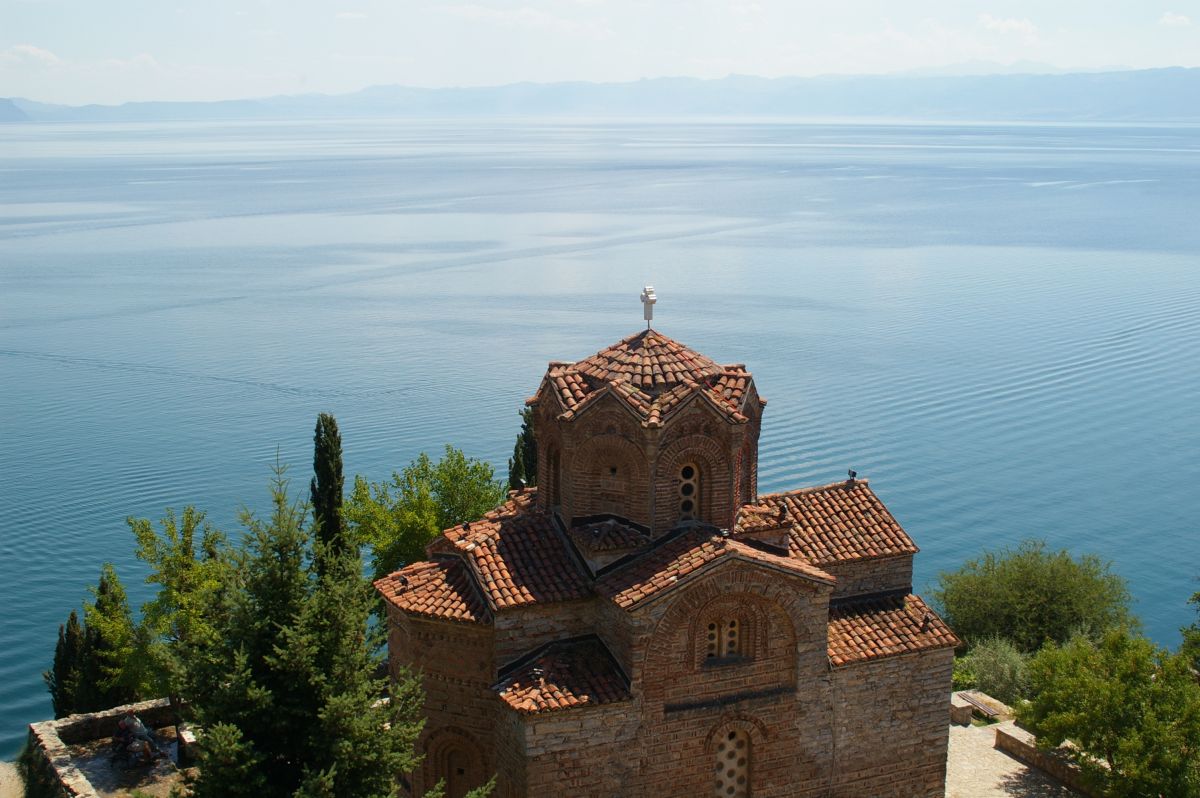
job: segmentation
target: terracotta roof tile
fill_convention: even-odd
[[[759,502],[740,508],[734,533],[790,526],[790,552],[818,566],[863,559],[915,553],[919,550],[863,479],[759,497]]]
[[[722,557],[737,557],[789,571],[828,584],[834,584],[834,577],[799,558],[768,552],[744,542],[702,528],[687,531],[675,537],[670,537],[649,552],[605,574],[596,583],[596,591],[623,608],[629,609],[649,598],[670,589],[690,575]]]
[[[374,586],[387,602],[405,612],[451,621],[485,623],[490,622],[490,613],[472,582],[464,562],[456,557],[415,563],[376,581]]]
[[[574,527],[569,534],[579,547],[592,552],[606,552],[627,550],[640,548],[650,543],[649,533],[613,519]]]
[[[605,646],[595,636],[575,640],[555,642],[538,649],[502,671],[500,681],[492,687],[511,708],[523,713],[533,713],[587,706],[594,706],[628,700],[630,696],[628,681]]]
[[[570,600],[589,595],[587,578],[568,552],[551,516],[533,503],[534,490],[527,490],[513,495],[509,502],[475,522],[447,530],[442,534],[470,564],[477,583],[492,609],[502,609],[536,603]]]
[[[645,426],[659,426],[668,415],[695,394],[701,395],[730,420],[741,424],[748,419],[741,411],[753,376],[741,365],[723,366],[652,329],[647,329],[577,363],[551,362],[545,379],[565,409],[564,417],[569,419],[606,394],[612,394],[638,414]]]
[[[956,647],[960,642],[949,628],[918,596],[909,594],[861,599],[831,605],[828,638],[828,658],[834,667],[885,657],[933,649]]]

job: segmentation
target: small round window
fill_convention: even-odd
[[[681,520],[694,520],[697,516],[697,511],[700,487],[699,483],[700,479],[699,470],[694,464],[685,464],[679,471],[679,513]]]

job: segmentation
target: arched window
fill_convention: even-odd
[[[700,470],[695,463],[687,463],[682,466],[679,473],[679,514],[680,520],[694,520],[699,517],[701,481]]]
[[[716,742],[715,751],[715,786],[714,797],[719,798],[748,798],[750,794],[750,775],[751,741],[745,730],[735,729],[722,734]]]
[[[735,617],[711,618],[706,625],[705,654],[706,661],[727,658],[745,657],[744,638],[741,620]]]

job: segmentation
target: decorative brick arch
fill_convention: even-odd
[[[701,643],[699,638],[700,620],[707,608],[725,607],[725,602],[742,603],[754,609],[748,610],[769,634],[756,634],[756,656],[773,646],[787,648],[788,666],[776,673],[782,683],[794,681],[799,671],[796,653],[801,634],[807,633],[795,627],[794,618],[803,615],[808,599],[803,588],[799,589],[792,579],[780,579],[774,574],[744,563],[729,563],[717,567],[721,571],[701,577],[696,583],[677,588],[680,592],[649,633],[640,665],[635,671],[644,675],[677,671],[681,662],[692,662]],[[661,679],[647,680],[642,688],[646,706],[654,713],[663,703],[666,684]],[[828,626],[823,624],[806,632],[820,638],[823,649]]]
[[[424,788],[430,789],[440,780],[445,780],[445,798],[461,798],[472,789],[485,783],[491,770],[485,756],[483,748],[472,734],[458,727],[446,726],[433,731],[426,740],[423,766]]]
[[[700,470],[699,504],[695,519],[725,528],[732,522],[733,511],[730,491],[732,474],[729,456],[716,438],[701,434],[694,434],[675,439],[663,449],[657,460],[655,486],[656,528],[664,531],[674,526],[680,518],[678,489],[680,481],[680,470],[686,465],[694,465]]]
[[[610,513],[640,523],[647,522],[647,508],[639,500],[649,483],[649,467],[641,448],[626,438],[616,434],[603,434],[584,441],[574,452],[567,468],[570,484],[569,501],[571,518]]]
[[[760,594],[739,592],[720,594],[694,610],[691,616],[687,639],[687,649],[691,654],[693,671],[703,667],[708,659],[707,650],[708,625],[713,622],[736,620],[741,641],[740,656],[746,659],[760,658],[766,654],[768,640],[774,637],[784,637],[788,646],[794,645],[795,634],[784,607]]]

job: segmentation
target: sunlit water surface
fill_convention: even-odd
[[[0,756],[15,754],[26,723],[51,714],[39,673],[50,665],[57,626],[82,601],[105,559],[116,563],[136,605],[149,595],[124,520],[194,503],[232,532],[238,507],[262,508],[275,456],[293,465],[294,496],[306,495],[314,416],[329,410],[340,420],[347,470],[376,479],[449,441],[504,468],[522,405],[551,359],[577,359],[640,329],[642,284],[658,288],[656,328],[723,362],[745,362],[769,401],[761,441],[761,491],[832,482],[852,466],[871,483],[923,550],[916,560],[917,589],[979,552],[1034,536],[1077,552],[1097,552],[1129,580],[1148,634],[1175,646],[1200,569],[1200,277],[1200,129],[1193,127],[1097,127],[680,123],[368,122],[306,124],[0,126],[0,608]]]

